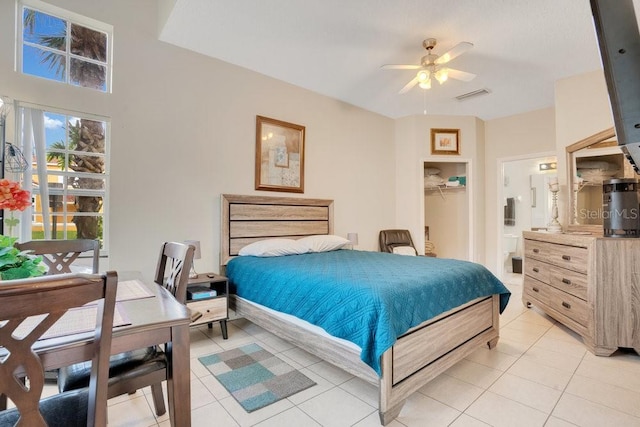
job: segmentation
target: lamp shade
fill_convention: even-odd
[[[195,247],[194,255],[193,258],[195,259],[199,259],[201,258],[201,254],[200,241],[194,240],[185,240],[184,243]]]
[[[347,234],[347,238],[353,246],[358,244],[358,233],[353,233],[353,232]]]

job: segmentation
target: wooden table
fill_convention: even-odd
[[[167,387],[169,410],[171,425],[175,427],[187,427],[191,426],[190,389],[190,349],[189,328],[190,318],[187,308],[178,302],[168,291],[137,273],[124,273],[118,272],[119,281],[137,279],[142,281],[154,295],[153,297],[123,301],[118,302],[122,307],[131,324],[114,328],[111,353],[114,354],[158,344],[164,344],[169,365],[167,371]],[[46,369],[53,369],[92,359],[93,332],[89,332],[38,341],[34,347],[41,356]]]

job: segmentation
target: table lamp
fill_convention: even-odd
[[[352,232],[347,234],[347,240],[349,240],[351,245],[352,250],[354,246],[358,245],[358,233]]]
[[[189,278],[197,278],[198,274],[195,269],[194,264],[195,266],[195,260],[201,258],[201,254],[200,241],[194,240],[187,240],[183,242],[188,245],[193,246],[195,249],[194,253],[193,258],[194,261],[192,262],[191,269],[189,274]]]

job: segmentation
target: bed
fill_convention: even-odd
[[[251,282],[259,281],[262,288],[272,286],[278,275],[270,276],[269,272],[275,269],[274,261],[264,258],[242,257],[230,263],[246,245],[262,240],[274,238],[286,238],[297,239],[305,236],[333,234],[333,200],[259,196],[229,195],[225,193],[222,197],[221,265],[230,275],[230,285],[242,295],[230,295],[231,305],[239,316],[243,317],[329,362],[377,386],[379,391],[379,414],[381,423],[385,425],[398,416],[406,399],[425,384],[482,345],[492,348],[498,343],[499,313],[508,301],[509,293],[484,267],[471,263],[459,262],[460,266],[474,271],[473,275],[455,282],[475,282],[477,274],[490,275],[497,283],[488,294],[468,292],[460,288],[465,297],[456,301],[455,306],[425,320],[412,319],[409,328],[397,332],[408,325],[399,318],[386,341],[373,343],[374,350],[369,349],[369,343],[352,339],[340,330],[323,324],[323,328],[333,331],[337,337],[288,313],[268,307],[271,303],[247,291]],[[370,263],[387,265],[387,261],[407,267],[407,263],[424,261],[449,271],[455,261],[372,252],[340,250],[324,254],[308,254],[274,258],[279,263],[293,263],[295,268],[321,261],[347,263],[350,267],[357,266],[362,255]],[[317,299],[329,299],[332,293],[344,283],[338,283],[337,287]],[[241,263],[264,269],[251,272]],[[329,307],[337,305],[341,297],[337,295]],[[335,268],[322,265],[319,270]],[[373,331],[382,337],[389,334]],[[283,285],[290,279],[280,278]],[[300,301],[308,300],[309,296],[303,296]],[[396,313],[388,317],[394,321]],[[388,280],[385,276],[379,282]]]

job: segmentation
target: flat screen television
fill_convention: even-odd
[[[591,7],[594,19],[595,28],[612,110],[618,144],[634,168],[636,173],[640,173],[640,39],[639,26],[634,7],[633,0],[591,0]]]

